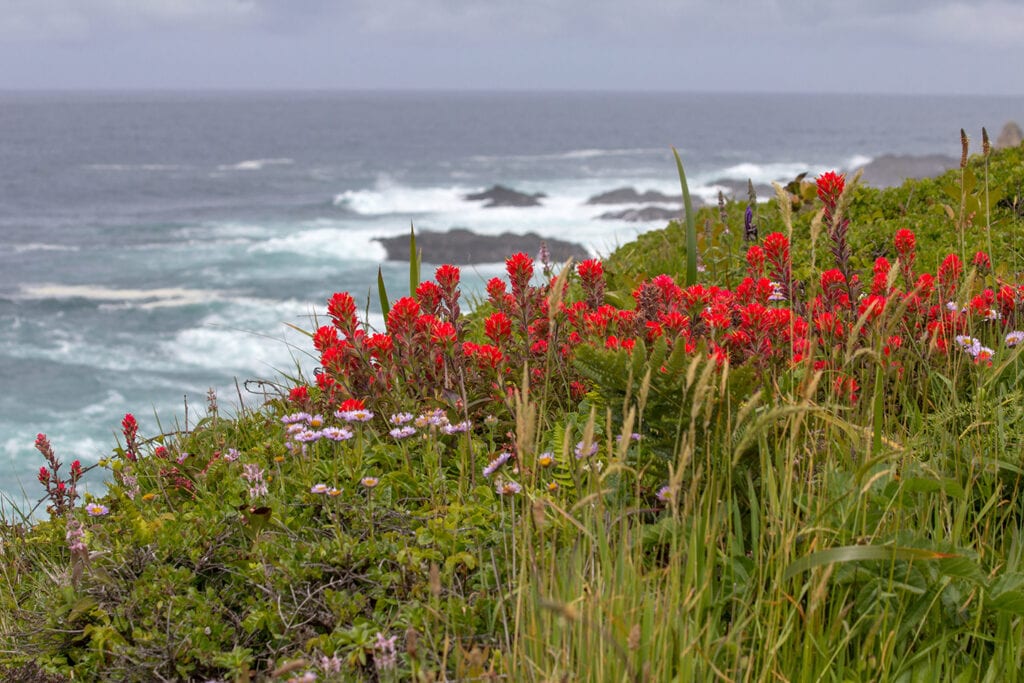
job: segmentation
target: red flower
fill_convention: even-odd
[[[602,262],[598,259],[589,259],[581,262],[577,267],[577,271],[584,284],[593,283],[603,278],[603,267]]]
[[[937,272],[938,281],[947,289],[946,294],[951,295],[962,273],[963,267],[959,257],[954,254],[949,254],[942,262]]]
[[[603,266],[600,260],[596,259],[589,259],[580,263],[577,269],[585,295],[587,303],[590,307],[596,307],[600,306],[604,298],[604,289]]]
[[[316,374],[317,385],[329,400],[336,389],[337,382],[331,376],[325,373]]]
[[[437,268],[435,272],[435,278],[442,288],[449,290],[453,290],[458,286],[460,279],[460,269],[455,266],[446,264]]]
[[[297,386],[290,390],[288,400],[294,403],[306,403],[309,399],[308,387],[304,386]]]
[[[328,302],[327,308],[328,313],[336,327],[347,336],[351,336],[354,332],[356,328],[356,305],[354,299],[347,293],[335,293]]]
[[[513,294],[517,295],[525,290],[529,282],[533,275],[533,261],[525,253],[518,253],[506,259],[506,269],[512,288]]]
[[[416,298],[420,303],[422,309],[429,313],[436,314],[439,309],[442,297],[442,292],[440,287],[433,282],[425,281],[416,286]]]
[[[817,193],[820,200],[825,204],[827,212],[829,215],[833,212],[839,197],[843,191],[845,186],[845,175],[830,171],[817,178]]]
[[[504,358],[500,350],[492,345],[486,344],[479,345],[471,342],[463,342],[463,352],[467,358],[475,360],[478,366],[482,368],[488,367],[492,369],[496,368]]]
[[[390,356],[394,348],[394,343],[392,337],[386,334],[376,333],[367,338],[366,345],[374,357],[378,358]]]
[[[50,476],[49,470],[45,467],[40,467],[38,475],[38,479],[44,486],[48,484]]]
[[[499,278],[491,278],[486,285],[486,291],[487,291],[492,303],[503,301],[507,292],[507,288],[505,282]]]
[[[485,335],[493,341],[499,346],[510,338],[512,333],[511,322],[507,315],[502,312],[497,312],[488,317],[485,321]]]
[[[131,413],[129,413],[124,416],[122,423],[123,432],[127,440],[134,441],[137,434],[138,428],[137,421]]]
[[[365,410],[365,405],[362,399],[349,398],[342,402],[339,407],[339,411],[344,412],[359,410]]]
[[[72,463],[70,467],[70,473],[72,481],[76,481],[81,477],[82,473],[82,469],[80,461],[76,459]]]
[[[444,346],[449,346],[455,343],[457,336],[455,326],[449,322],[442,322],[434,320],[431,330],[431,338],[434,343]]]
[[[986,252],[980,251],[974,255],[973,263],[980,273],[987,274],[991,271],[991,261],[989,256]]]
[[[784,284],[790,282],[790,252],[788,239],[781,233],[776,232],[768,235],[764,241],[764,248],[767,262],[771,265],[769,275],[774,280]]]
[[[386,326],[389,333],[393,335],[401,335],[411,333],[415,326],[416,322],[420,315],[420,308],[419,304],[415,299],[408,297],[403,297],[394,303],[389,312],[387,317]]]
[[[128,459],[134,461],[137,457],[137,452],[136,440],[138,429],[138,425],[136,420],[132,414],[128,413],[124,417],[121,424],[123,433],[126,440],[125,454]]]
[[[897,231],[894,236],[894,246],[901,259],[913,253],[916,246],[916,236],[911,230],[904,228]]]
[[[748,272],[752,278],[758,278],[763,277],[764,272],[765,256],[764,250],[760,246],[754,245],[747,250],[746,258],[748,265]]]
[[[337,328],[329,326],[322,326],[313,334],[313,343],[318,352],[322,354],[325,350],[338,343],[338,333]]]
[[[573,400],[579,401],[586,395],[587,391],[586,385],[579,381],[573,381],[570,385],[570,394]]]

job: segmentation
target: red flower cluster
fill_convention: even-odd
[[[1011,325],[1024,318],[1024,286],[981,291],[964,310],[946,304],[962,283],[963,267],[956,255],[947,257],[935,275],[913,273],[916,240],[911,230],[899,230],[893,239],[904,283],[896,284],[889,261],[880,257],[873,266],[870,294],[859,295],[858,276],[837,268],[820,273],[820,291],[809,301],[791,302],[792,270],[789,241],[777,232],[747,250],[748,277],[732,289],[697,284],[683,288],[667,273],[640,283],[633,292],[633,305],[621,309],[604,302],[604,268],[598,260],[583,261],[576,269],[582,295],[578,300],[551,296],[552,283],[533,285],[534,261],[520,253],[506,261],[507,281],[495,277],[487,285],[489,313],[482,320],[482,338],[469,338],[463,319],[453,314],[460,274],[455,266],[442,266],[435,274],[436,281],[419,285],[416,297],[399,298],[390,309],[385,334],[369,334],[355,324],[349,295],[337,294],[331,300],[333,327],[321,328],[313,337],[324,368],[317,382],[329,402],[356,395],[374,403],[407,400],[406,405],[371,406],[378,415],[408,408],[408,402],[436,399],[442,392],[453,393],[482,414],[501,413],[510,387],[520,380],[522,366],[532,369],[531,381],[563,381],[569,401],[584,395],[588,388],[572,362],[580,345],[634,354],[642,341],[648,344],[662,338],[671,348],[681,344],[687,353],[704,354],[722,364],[749,365],[765,373],[806,361],[827,374],[835,396],[856,402],[868,367],[840,367],[851,348],[879,347],[885,367],[898,374],[904,372],[898,356],[912,343],[915,349],[943,354],[956,336],[983,324]],[[842,175],[824,174],[817,186],[825,204],[836,201],[845,184]],[[979,255],[974,262],[980,268],[985,262]]]
[[[138,446],[137,442],[138,426],[137,421],[131,413],[127,413],[122,420],[122,431],[125,438],[125,455],[128,459],[133,461],[137,460],[138,454]]]
[[[817,193],[819,198],[825,206],[828,216],[833,213],[837,202],[845,187],[845,175],[829,171],[817,178]]]

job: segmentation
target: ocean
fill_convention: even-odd
[[[248,406],[260,405],[260,395],[246,392],[247,379],[279,380],[315,366],[308,339],[290,326],[311,330],[333,291],[349,291],[366,302],[381,264],[393,295],[402,291],[408,264],[388,262],[376,237],[464,227],[480,233],[529,232],[576,241],[598,256],[660,224],[595,219],[610,207],[586,206],[587,197],[623,186],[678,194],[671,146],[679,148],[695,195],[713,202],[719,179],[762,183],[835,168],[853,168],[883,154],[958,154],[961,126],[977,141],[983,125],[995,136],[1006,121],[1024,119],[1024,98],[647,93],[282,92],[217,93],[139,92],[0,93],[0,493],[23,509],[39,499],[35,434],[46,432],[61,459],[91,463],[112,452],[122,415],[133,411],[145,436],[185,426],[202,413],[211,387],[229,414],[240,393]],[[462,197],[498,183],[526,192],[547,194],[540,208],[485,208]],[[464,267],[467,296],[503,269],[497,262]],[[369,303],[371,325],[382,325],[376,301]],[[102,493],[102,478],[93,474],[89,488]]]

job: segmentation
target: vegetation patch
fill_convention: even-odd
[[[0,527],[0,671],[8,680],[715,680],[1017,680],[1024,664],[1024,577],[1021,488],[1024,423],[1024,222],[1020,210],[1024,149],[967,156],[964,163],[946,176],[880,192],[834,172],[779,188],[772,202],[722,203],[624,246],[605,259],[565,266],[514,254],[472,315],[460,310],[460,270],[446,264],[423,282],[412,258],[408,296],[384,300],[386,329],[368,329],[347,292],[329,298],[328,319],[308,336],[321,364],[314,377],[296,377],[263,405],[226,417],[211,392],[205,416],[192,430],[146,438],[132,414],[124,417],[122,442],[101,464],[110,483],[102,498],[78,494],[90,468],[63,464],[42,433],[37,439],[47,520],[6,519]]]

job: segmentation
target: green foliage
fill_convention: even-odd
[[[968,262],[978,250],[991,254],[1002,266],[995,274],[1011,281],[1024,267],[1024,147],[997,150],[988,157],[972,156],[963,174],[957,168],[935,178],[909,181],[896,188],[878,189],[860,185],[855,192],[847,214],[850,220],[849,238],[855,271],[869,271],[875,259],[884,256],[894,263],[897,257],[891,238],[901,228],[910,228],[917,234],[918,268],[933,271],[948,253],[957,253]],[[686,230],[673,220],[665,229],[646,233],[609,256],[606,268],[612,289],[630,290],[638,281],[658,272],[683,273],[686,255]],[[702,239],[697,246],[713,279],[726,284],[745,269],[742,238],[746,202],[730,201],[726,206],[724,224],[716,207],[704,207],[695,213],[696,226],[708,226],[711,240]],[[795,278],[811,282],[811,263],[831,268],[827,240],[818,239],[812,251],[812,224],[820,203],[815,203],[814,183],[798,180],[788,186],[793,222],[792,248]],[[787,232],[775,197],[759,207],[761,237],[773,231]]]

